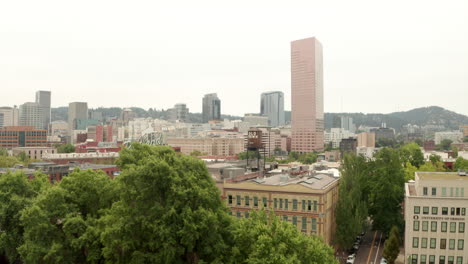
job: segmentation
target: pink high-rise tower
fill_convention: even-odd
[[[316,151],[323,151],[324,147],[324,130],[323,85],[323,69],[322,46],[320,42],[314,37],[305,39],[293,41],[291,43],[291,95],[292,103],[291,107],[292,129],[292,135],[291,150],[296,152],[305,153]]]

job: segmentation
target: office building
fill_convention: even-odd
[[[49,91],[37,91],[36,94],[36,101],[35,101],[42,109],[42,119],[41,121],[42,125],[41,129],[49,130],[49,125],[51,121],[51,92]]]
[[[269,122],[268,117],[259,115],[257,114],[248,113],[244,115],[244,119],[243,121],[248,123],[250,127],[267,127]]]
[[[179,103],[174,106],[174,108],[169,109],[169,120],[173,122],[179,121],[182,122],[187,122],[188,120],[189,109],[186,106],[186,104]]]
[[[78,125],[79,119],[88,119],[88,106],[86,102],[73,102],[69,104],[68,115],[69,135],[72,135],[71,131],[74,130],[78,129]]]
[[[356,129],[356,128],[353,122],[353,118],[351,117],[344,116],[340,117],[341,121],[340,120],[341,126],[341,128],[345,130],[352,132],[350,133],[355,133]]]
[[[463,132],[459,131],[448,131],[444,132],[436,132],[435,135],[435,140],[434,140],[436,145],[440,144],[444,139],[450,140],[454,143],[458,143],[463,142]]]
[[[43,110],[41,106],[37,103],[33,102],[28,102],[21,105],[20,104],[19,111],[19,125],[22,126],[31,126],[37,129],[44,129],[43,126]]]
[[[189,155],[194,151],[198,151],[205,155],[226,156],[233,156],[238,154],[244,151],[244,138],[213,137],[193,138],[172,138],[167,138],[167,145],[174,147],[179,147],[181,153]]]
[[[1,127],[14,126],[18,126],[19,122],[19,111],[17,107],[13,107],[0,107],[0,120],[1,118],[0,125],[0,129]]]
[[[285,124],[284,103],[284,96],[283,92],[277,91],[267,92],[261,94],[261,101],[260,114],[268,117],[268,122],[270,127],[276,127],[281,126]]]
[[[454,172],[415,172],[415,182],[405,183],[405,204],[404,208],[405,218],[405,258],[409,261],[405,263],[431,263],[466,264],[468,260],[468,251],[464,242],[468,240],[468,232],[464,231],[468,220],[466,214],[468,203],[468,199],[464,192],[468,189],[468,176]]]
[[[212,93],[210,94],[206,94],[203,98],[202,114],[203,118],[203,122],[206,123],[209,121],[214,120],[221,120],[221,102],[216,93]]]
[[[331,143],[332,144],[332,148],[338,148],[342,139],[347,138],[353,137],[356,135],[355,134],[349,131],[342,128],[331,128],[329,132],[324,132],[324,143],[327,144]]]
[[[374,133],[364,132],[363,133],[359,133],[357,136],[357,147],[363,147],[374,148],[375,146],[375,135]]]
[[[308,38],[306,39],[298,40],[291,42],[291,110],[292,120],[291,124],[292,134],[292,151],[302,153],[306,153],[316,151],[323,151],[324,147],[324,136],[323,73],[322,44],[315,38]]]
[[[291,222],[299,231],[309,235],[317,235],[323,238],[326,243],[332,243],[333,235],[335,231],[335,217],[334,213],[338,197],[338,178],[327,174],[311,175],[306,169],[274,175],[269,177],[258,177],[254,175],[248,179],[248,175],[242,174],[239,178],[227,179],[220,186],[222,189],[222,196],[232,215],[239,217],[249,217],[249,213],[253,210],[260,210],[264,208],[267,210],[274,210],[275,213],[281,220]]]
[[[353,137],[348,137],[350,138],[344,138],[340,141],[339,146],[341,157],[344,157],[344,154],[347,153],[356,153],[357,145],[357,139]]]
[[[0,147],[9,149],[17,147],[38,147],[47,146],[47,130],[38,130],[31,126],[13,126],[11,127],[6,127],[0,128]]]

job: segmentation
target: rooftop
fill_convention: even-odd
[[[309,175],[300,177],[301,176],[292,177],[288,174],[279,174],[261,179],[254,179],[250,181],[263,185],[282,186],[298,184],[311,189],[326,189],[329,185],[338,180],[339,179],[327,174],[320,174],[313,176]]]
[[[420,171],[416,172],[416,176],[421,180],[468,180],[468,176],[462,176],[460,175],[456,172],[418,172]]]

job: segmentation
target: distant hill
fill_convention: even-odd
[[[384,121],[388,127],[392,127],[399,131],[403,125],[410,124],[421,126],[441,126],[447,129],[458,129],[460,125],[464,125],[468,124],[468,116],[456,113],[437,106],[426,107],[418,108],[403,112],[396,112],[388,114],[380,114],[376,113],[374,114],[352,113],[325,113],[325,128],[331,128],[333,124],[333,120],[341,116],[348,116],[353,118],[353,122],[358,126],[360,125],[371,126],[380,126]]]

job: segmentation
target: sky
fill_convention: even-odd
[[[285,95],[285,109],[290,109],[290,41],[315,36],[323,44],[325,112],[346,112],[387,113],[434,105],[468,115],[468,1],[397,0],[393,1],[337,1],[333,0],[313,1],[238,0],[234,1],[158,1],[117,1],[16,0],[12,1],[0,1],[0,106],[11,106],[34,100],[35,90],[52,90],[52,107],[65,106],[70,102],[85,101],[91,108],[112,106],[166,109],[177,103],[186,103],[191,112],[201,112],[203,94],[217,93],[222,105],[222,113],[236,115],[260,112],[260,93],[267,91],[283,91]]]

